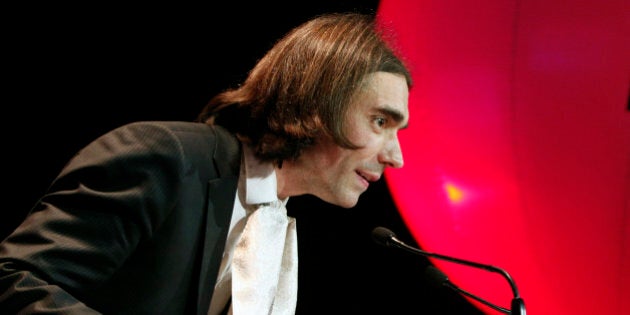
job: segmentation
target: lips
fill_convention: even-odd
[[[357,174],[369,182],[375,182],[379,180],[381,176],[381,174],[379,173],[373,173],[359,170],[358,172],[357,170]]]

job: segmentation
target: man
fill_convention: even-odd
[[[81,149],[68,163],[23,223],[0,244],[0,310],[7,313],[122,314],[294,314],[297,294],[297,244],[294,219],[287,216],[285,206],[291,196],[309,194],[340,207],[352,208],[371,183],[379,179],[386,167],[403,167],[403,158],[396,133],[408,124],[407,98],[412,79],[406,67],[390,47],[371,16],[356,14],[329,14],[312,19],[285,35],[256,65],[242,85],[213,97],[195,122],[134,122],[107,133]]]

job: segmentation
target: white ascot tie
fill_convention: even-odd
[[[250,214],[241,236],[235,247],[232,263],[232,303],[231,314],[244,315],[260,314],[287,315],[295,314],[297,295],[297,239],[295,219],[287,216],[286,209],[282,201],[278,200],[273,202],[262,204]]]

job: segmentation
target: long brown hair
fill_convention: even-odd
[[[246,139],[251,143],[258,158],[267,161],[279,161],[297,158],[303,149],[314,144],[318,137],[329,136],[339,145],[346,148],[357,148],[346,137],[343,126],[349,104],[368,74],[378,71],[383,71],[404,75],[410,88],[412,84],[411,76],[404,63],[397,55],[386,40],[384,30],[377,27],[373,16],[359,13],[334,13],[319,16],[295,28],[277,42],[254,67],[243,84],[237,88],[227,90],[213,97],[199,115],[198,120],[210,124],[220,125]]]

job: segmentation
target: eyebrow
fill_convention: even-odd
[[[378,108],[378,111],[387,116],[391,117],[396,123],[400,123],[404,120],[404,116],[403,113],[397,110],[387,106],[382,107]],[[404,125],[399,129],[404,129],[408,127],[408,123]]]

